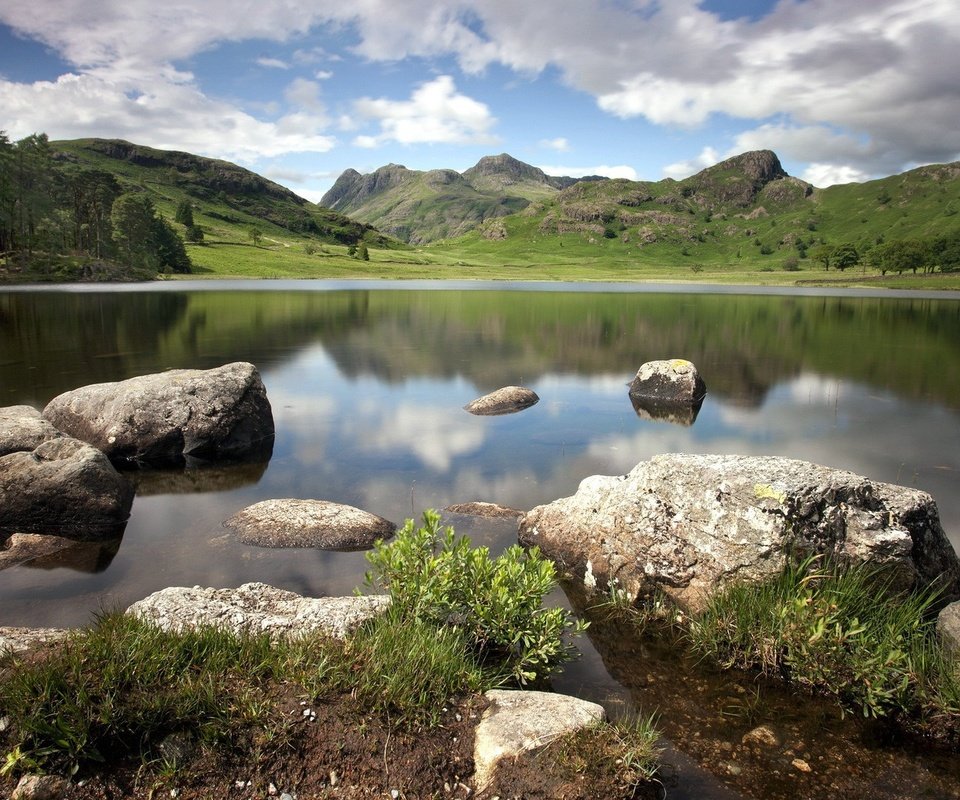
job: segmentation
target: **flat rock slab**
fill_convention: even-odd
[[[640,405],[654,409],[661,415],[669,405],[683,405],[690,406],[701,403],[706,393],[706,386],[696,367],[692,362],[682,359],[672,359],[647,362],[641,366],[630,385],[629,392],[630,396],[635,399],[635,409],[638,401],[647,401]]]
[[[137,377],[118,382],[89,385],[57,396],[44,409],[43,416],[58,429],[103,451],[113,462],[126,466],[166,466],[182,464],[186,456],[206,460],[267,460],[272,451],[274,425],[271,408],[260,376],[253,364],[236,362],[208,370],[176,370]]]
[[[0,654],[5,652],[22,653],[43,645],[59,642],[68,637],[71,633],[70,629],[52,628],[0,627]]]
[[[484,694],[489,703],[475,732],[474,757],[474,784],[481,793],[492,777],[497,764],[502,758],[513,758],[546,745],[561,736],[598,723],[605,719],[605,711],[601,705],[565,695],[535,691],[490,690]]]
[[[389,597],[382,595],[343,597],[309,598],[260,583],[248,583],[234,589],[172,587],[154,593],[130,606],[126,612],[167,630],[176,631],[212,626],[237,632],[264,633],[276,638],[303,636],[317,631],[336,639],[343,639],[363,622],[384,611],[389,604]]]
[[[481,397],[464,406],[464,410],[475,415],[499,415],[515,413],[535,405],[539,400],[538,394],[527,388],[515,386],[507,386]]]
[[[502,519],[519,518],[525,513],[521,510],[507,507],[492,503],[480,501],[449,505],[442,510],[449,513],[493,519]]]
[[[371,548],[376,541],[389,538],[395,533],[397,525],[374,514],[346,505],[321,500],[283,499],[271,499],[254,504],[233,515],[222,524],[233,531],[243,543],[255,546],[277,548],[316,548],[328,550],[361,550]]]
[[[633,597],[648,595],[659,588],[687,610],[699,611],[718,588],[731,581],[758,583],[777,575],[794,553],[823,553],[847,563],[875,565],[900,588],[942,581],[948,598],[956,596],[960,574],[960,561],[941,527],[935,501],[926,493],[801,461],[767,457],[669,454],[639,463],[627,476],[594,476],[583,480],[576,494],[533,509],[519,521],[519,540],[527,546],[537,545],[570,577],[583,581],[586,590],[607,588],[613,580]]]

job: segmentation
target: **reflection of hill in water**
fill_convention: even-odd
[[[75,386],[177,367],[208,367],[234,360],[249,360],[263,369],[290,359],[292,352],[320,343],[346,377],[369,375],[390,383],[414,377],[465,378],[484,391],[513,383],[532,385],[543,375],[623,375],[625,384],[644,361],[674,357],[689,358],[701,368],[711,394],[747,406],[759,404],[771,386],[806,372],[855,380],[908,397],[938,399],[954,403],[960,394],[960,370],[954,369],[960,341],[960,304],[948,301],[763,296],[504,292],[494,291],[351,291],[337,292],[53,293],[0,295],[0,386],[33,387],[37,404]]]

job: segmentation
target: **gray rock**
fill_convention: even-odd
[[[480,501],[449,505],[443,510],[449,513],[493,519],[500,519],[519,518],[525,513],[521,510],[507,507],[492,503]]]
[[[207,626],[219,627],[236,632],[266,633],[274,637],[295,637],[318,631],[337,639],[343,639],[363,622],[385,610],[390,599],[382,595],[351,597],[308,598],[260,583],[247,583],[236,589],[227,589],[172,587],[156,592],[130,606],[126,612],[167,630],[178,631]]]
[[[132,378],[121,382],[89,385],[57,396],[44,409],[43,416],[57,428],[102,450],[117,464],[168,466],[182,463],[185,456],[207,460],[231,459],[268,460],[272,448],[274,426],[271,408],[259,374],[251,363],[237,362],[208,370],[175,370]]]
[[[346,505],[321,500],[271,499],[254,504],[233,515],[222,524],[233,531],[244,544],[275,548],[298,547],[310,547],[331,550],[358,550],[371,548],[377,540],[390,538],[396,531],[396,524],[374,514]]]
[[[668,406],[690,406],[701,403],[706,393],[706,386],[694,364],[684,359],[672,359],[647,362],[641,366],[630,385],[629,393],[636,408],[638,404],[655,416],[665,413]]]
[[[46,533],[78,539],[105,539],[118,538],[129,515],[134,493],[133,486],[120,475],[102,452],[86,443],[66,436],[44,439],[32,450],[14,451],[0,457],[0,530],[8,532]]]
[[[42,442],[63,436],[52,425],[41,417],[40,412],[29,406],[21,405],[0,408],[0,457],[19,451],[34,451]]]
[[[598,723],[605,719],[605,711],[601,705],[565,695],[535,691],[490,690],[484,695],[490,704],[484,712],[475,732],[474,749],[474,783],[478,792],[482,792],[492,777],[497,764],[502,758],[514,758],[525,752],[540,748],[561,736]]]
[[[11,796],[11,800],[58,800],[66,795],[70,787],[69,781],[56,775],[25,775],[19,781]]]
[[[0,654],[6,652],[21,653],[43,645],[54,643],[63,640],[72,632],[68,629],[50,628],[0,627]]]
[[[539,401],[538,395],[531,390],[524,387],[507,386],[481,397],[464,406],[464,410],[475,415],[500,415],[518,412],[534,405]]]
[[[938,616],[936,626],[937,633],[944,648],[954,656],[960,663],[960,600],[949,604],[941,610]]]
[[[519,538],[524,545],[537,545],[570,576],[583,581],[587,589],[607,587],[612,579],[633,598],[660,589],[689,611],[700,610],[712,592],[729,581],[759,582],[779,573],[791,553],[824,553],[848,563],[867,563],[883,569],[898,587],[943,580],[948,598],[956,593],[960,571],[957,556],[941,527],[935,502],[927,493],[800,461],[767,457],[672,454],[657,456],[621,477],[594,476],[583,480],[576,495],[533,509],[519,521]]]

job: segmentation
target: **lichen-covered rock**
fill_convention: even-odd
[[[672,454],[657,456],[621,477],[595,476],[583,480],[576,494],[533,509],[520,520],[519,538],[527,546],[537,545],[569,575],[584,582],[587,588],[605,588],[613,580],[632,596],[646,595],[659,588],[687,610],[699,610],[717,588],[731,581],[760,582],[778,573],[792,554],[823,553],[848,563],[865,563],[881,568],[899,587],[942,581],[948,596],[955,595],[960,577],[960,563],[940,524],[936,503],[927,493],[800,461],[771,457]]]
[[[70,629],[52,628],[0,627],[0,654],[7,652],[22,653],[41,646],[58,642],[68,637],[71,633]]]
[[[539,401],[538,395],[528,388],[516,386],[507,386],[476,399],[463,408],[473,415],[500,415],[518,412],[534,405]]]
[[[32,451],[43,442],[63,435],[48,422],[41,417],[40,412],[29,406],[21,405],[0,408],[0,457],[19,451]]]
[[[309,598],[260,583],[248,583],[234,589],[171,587],[154,593],[130,606],[126,612],[174,632],[208,626],[221,628],[235,632],[265,633],[277,638],[302,636],[314,632],[320,632],[337,639],[343,639],[360,624],[385,610],[390,600],[385,595]]]
[[[308,547],[331,550],[359,550],[372,548],[376,541],[391,537],[397,529],[395,524],[379,516],[347,505],[321,500],[287,499],[271,499],[254,504],[233,515],[222,524],[234,532],[243,543],[256,546],[277,548]]]
[[[128,466],[152,465],[163,466],[181,464],[186,456],[206,460],[233,459],[267,460],[271,454],[274,432],[272,412],[260,375],[251,363],[237,362],[208,370],[176,370],[137,377],[118,382],[89,385],[57,396],[44,409],[43,416],[59,430],[91,444],[106,453],[113,462]]]
[[[642,365],[630,384],[629,393],[636,407],[638,403],[645,408],[649,406],[657,410],[672,406],[690,406],[701,403],[706,393],[706,386],[696,367],[692,362],[682,359],[672,359],[647,362]]]
[[[113,466],[101,451],[79,440],[65,436],[43,439],[33,449],[14,451],[0,457],[0,532],[43,533],[88,540],[118,537],[129,515],[134,495],[133,487]]]
[[[565,695],[536,691],[491,690],[484,694],[489,703],[475,731],[474,758],[474,784],[481,793],[491,779],[498,762],[505,758],[515,758],[523,753],[545,746],[558,737],[601,722],[606,716],[603,707],[594,703]]]

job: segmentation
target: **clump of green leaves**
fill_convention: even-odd
[[[766,674],[776,674],[813,691],[836,695],[845,707],[876,717],[896,712],[918,713],[929,707],[954,716],[959,714],[955,679],[940,652],[933,633],[931,610],[939,596],[936,588],[910,593],[897,592],[873,569],[820,564],[813,558],[788,566],[779,577],[761,585],[732,585],[715,597],[706,611],[689,626],[692,648],[727,668],[758,668]]]
[[[536,549],[526,550],[515,544],[497,558],[491,558],[488,547],[472,547],[468,537],[457,537],[450,526],[441,531],[437,512],[427,510],[418,529],[410,519],[392,541],[379,544],[366,556],[373,568],[367,575],[368,584],[385,588],[403,620],[419,620],[456,629],[487,672],[521,684],[541,680],[556,671],[574,653],[564,634],[581,632],[587,626],[560,608],[543,608],[543,598],[558,585],[553,564]]]

